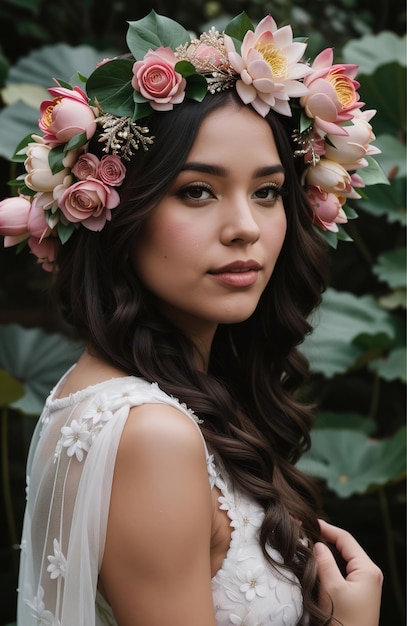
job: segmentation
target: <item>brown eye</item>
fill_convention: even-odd
[[[213,192],[209,186],[200,184],[201,185],[194,184],[183,188],[179,191],[177,195],[182,198],[191,200],[196,201],[205,201],[209,199],[214,196]]]
[[[281,197],[282,191],[282,187],[275,184],[269,184],[257,189],[254,195],[257,199],[269,202],[273,202],[277,200],[280,195]]]

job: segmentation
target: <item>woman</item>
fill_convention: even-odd
[[[122,59],[103,63],[87,82],[87,94],[60,86],[50,91],[56,97],[42,106],[40,124],[44,137],[27,145],[25,187],[35,192],[30,198],[20,192],[19,209],[27,214],[24,231],[7,230],[11,204],[4,204],[2,232],[9,237],[29,239],[29,245],[49,269],[58,244],[57,288],[65,317],[87,344],[84,354],[50,394],[35,432],[28,461],[28,499],[22,542],[18,624],[190,626],[298,624],[358,626],[378,626],[381,579],[379,571],[349,534],[320,520],[320,503],[315,485],[294,466],[309,443],[310,414],[294,394],[307,374],[307,362],[296,348],[311,330],[307,318],[319,303],[324,284],[325,245],[315,230],[313,209],[301,185],[303,162],[292,157],[296,148],[315,169],[321,136],[306,135],[292,148],[286,105],[288,97],[306,97],[309,66],[297,62],[305,50],[286,40],[269,16],[243,38],[240,57],[232,38],[212,31],[175,52],[165,45],[139,53],[141,35],[153,32],[165,42],[184,37],[176,24],[153,13],[131,27],[129,43],[137,62]],[[114,104],[106,105],[104,86],[130,67],[133,116],[127,115],[123,90]],[[264,46],[290,58],[286,81],[272,82]],[[333,545],[347,564],[343,578],[326,543]],[[53,169],[42,189],[45,156]],[[331,225],[344,218],[338,207]]]

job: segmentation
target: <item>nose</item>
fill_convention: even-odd
[[[260,228],[256,219],[255,210],[251,205],[250,201],[246,198],[236,198],[222,207],[222,219],[221,240],[224,245],[231,245],[237,243],[250,244],[256,242],[260,236]]]

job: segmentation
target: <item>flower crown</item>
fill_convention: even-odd
[[[8,184],[17,188],[17,194],[0,202],[0,234],[5,235],[5,247],[27,243],[47,271],[53,268],[58,246],[65,243],[80,226],[100,232],[120,202],[119,189],[126,175],[125,162],[134,157],[139,150],[147,150],[155,142],[143,120],[154,111],[168,111],[188,98],[199,102],[209,93],[235,88],[242,101],[264,117],[271,110],[293,119],[295,130],[293,138],[298,147],[294,154],[304,160],[305,168],[302,183],[314,212],[314,222],[335,246],[337,237],[346,238],[341,226],[357,214],[346,205],[347,198],[360,198],[356,189],[366,185],[358,171],[367,168],[379,171],[372,156],[381,150],[369,144],[375,139],[370,122],[375,110],[362,110],[356,79],[357,65],[333,64],[333,50],[327,47],[312,63],[302,61],[306,48],[305,41],[294,41],[291,26],[278,27],[269,14],[255,28],[244,12],[233,19],[221,34],[213,28],[194,39],[178,22],[151,11],[145,18],[129,23],[127,43],[133,58],[104,59],[87,79],[78,74],[71,84],[55,80],[56,85],[48,90],[52,98],[41,103],[39,124],[40,134],[29,135],[17,147],[12,160],[23,163],[27,172]],[[91,152],[91,138],[101,142],[104,155],[101,159]]]

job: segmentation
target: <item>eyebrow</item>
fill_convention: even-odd
[[[199,162],[187,162],[181,167],[181,172],[188,171],[195,171],[222,177],[226,177],[228,173],[227,169],[222,166]],[[266,166],[259,168],[253,172],[253,178],[259,178],[269,176],[278,173],[285,173],[284,167],[280,164],[275,164],[277,165]]]

